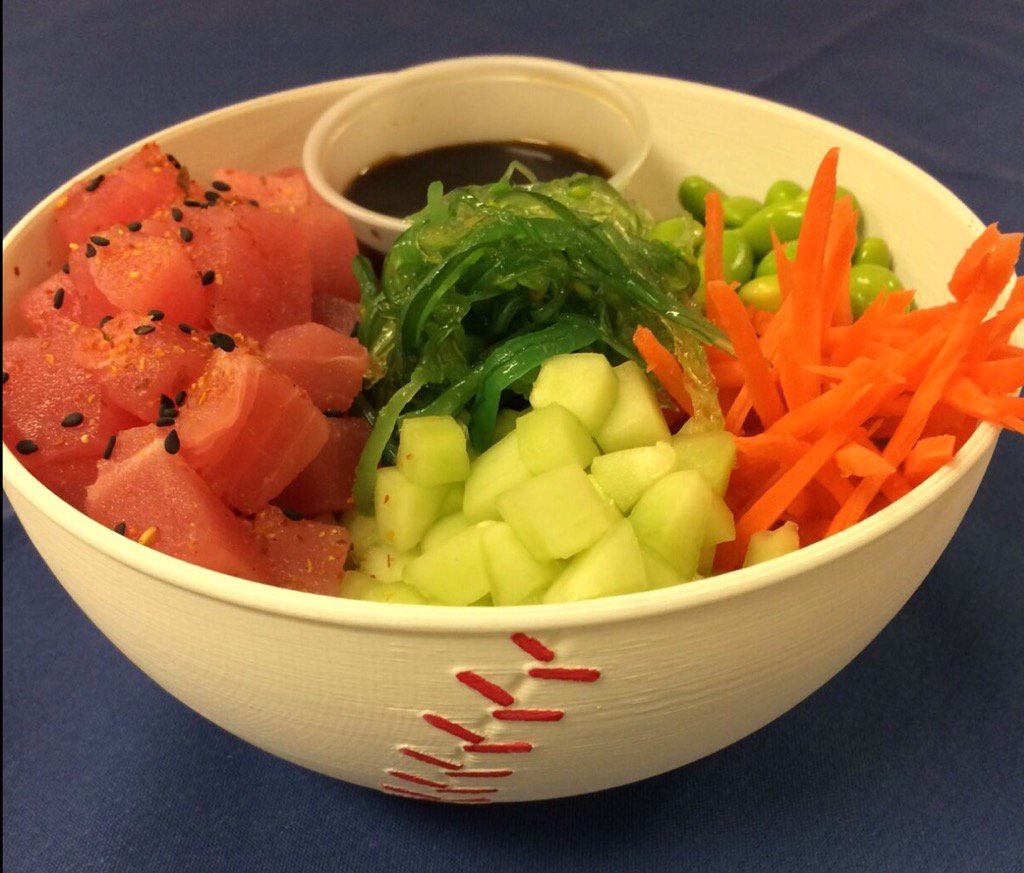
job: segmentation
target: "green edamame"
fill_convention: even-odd
[[[760,261],[755,272],[755,276],[773,275],[777,274],[777,268],[775,254],[774,250],[769,252]],[[787,258],[791,261],[795,258],[798,242],[794,240],[784,245],[784,250]]]
[[[855,266],[863,264],[875,264],[891,270],[892,258],[890,250],[886,242],[878,237],[866,237],[857,244],[854,252],[852,262]]]
[[[764,205],[752,197],[733,196],[722,199],[722,209],[725,228],[738,228]]]
[[[782,201],[765,206],[749,218],[740,230],[746,238],[757,258],[763,258],[772,248],[771,231],[773,227],[781,243],[789,242],[798,238],[806,204],[793,201]]]
[[[699,249],[703,244],[705,233],[704,226],[687,213],[682,215],[664,220],[655,226],[651,234],[652,238],[666,243],[691,254]]]
[[[903,286],[898,277],[887,268],[877,264],[867,263],[862,263],[851,268],[849,284],[851,307],[854,318],[859,318],[879,295],[895,290],[902,290]]]
[[[780,308],[782,300],[778,276],[774,274],[768,274],[755,277],[741,286],[738,293],[744,304],[766,311],[775,312]]]
[[[780,179],[772,184],[768,189],[765,198],[765,204],[769,205],[774,203],[791,201],[801,194],[803,190],[802,186],[795,182],[785,179]]]
[[[723,256],[723,272],[725,281],[743,283],[753,278],[754,262],[753,253],[747,240],[739,230],[724,230],[722,242]],[[704,284],[705,250],[702,249],[697,259],[700,272],[702,289]]]
[[[680,203],[687,211],[701,222],[705,222],[705,199],[707,194],[712,191],[718,192],[721,197],[725,197],[721,189],[702,176],[693,175],[685,177],[680,183],[677,194]]]

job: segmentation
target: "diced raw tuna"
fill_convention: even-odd
[[[258,514],[253,523],[253,535],[258,545],[267,569],[264,581],[281,587],[338,597],[349,547],[348,533],[344,527],[305,520],[291,521],[277,507],[269,507]]]
[[[36,335],[43,335],[55,329],[70,330],[72,323],[95,326],[101,317],[114,311],[112,305],[99,295],[92,283],[87,281],[81,289],[69,273],[59,272],[29,291],[19,300],[19,308],[22,316]]]
[[[215,278],[207,288],[210,321],[217,330],[228,333],[243,333],[261,341],[278,329],[309,321],[312,313],[312,297],[308,251],[308,236],[294,216],[243,204],[222,204],[202,211],[190,218],[193,237],[187,248],[194,267],[200,275],[212,270]]]
[[[99,379],[75,362],[72,349],[73,334],[55,331],[44,338],[16,338],[3,343],[3,369],[9,375],[3,386],[3,433],[5,441],[37,472],[46,464],[80,458],[95,458],[100,455],[109,435],[137,423],[137,419],[104,400]],[[38,450],[29,452],[17,449],[20,442],[25,449],[30,442]]]
[[[82,329],[78,332],[75,359],[98,380],[105,399],[140,419],[153,421],[157,416],[161,395],[173,396],[179,390],[187,389],[202,372],[213,348],[205,337],[197,333],[185,334],[166,318],[155,322],[148,316],[132,312],[122,312],[99,328]]]
[[[310,184],[300,168],[290,168],[275,174],[259,175],[242,170],[223,168],[216,172],[215,178],[228,183],[232,189],[224,195],[246,201],[254,199],[262,205],[274,205],[307,207],[306,216],[309,221],[313,288],[315,293],[323,293],[358,301],[360,296],[358,284],[352,271],[352,261],[358,253],[357,241],[346,216],[324,201]]]
[[[255,356],[240,350],[230,353],[216,351],[204,375],[191,387],[177,425],[183,454],[219,495],[237,510],[253,514],[283,490],[319,453],[330,435],[327,421],[309,398],[291,379],[276,372]]]
[[[187,252],[187,245],[175,230],[174,236],[141,232],[132,233],[120,227],[104,231],[102,238],[109,243],[104,246],[93,246],[94,255],[89,258],[73,259],[72,271],[80,266],[86,268],[97,290],[118,310],[131,310],[145,313],[155,309],[163,312],[168,320],[175,324],[182,322],[201,327],[206,321],[206,295],[199,276]]]
[[[288,376],[307,392],[318,407],[323,410],[346,411],[361,389],[363,376],[369,364],[368,352],[355,338],[342,335],[326,326],[311,322],[279,330],[268,337],[264,345],[264,352],[269,363],[278,371]]]
[[[316,516],[327,513],[344,511],[352,506],[352,491],[356,465],[370,432],[370,425],[361,418],[329,418],[330,434],[329,439],[319,454],[275,500],[277,505],[291,509],[305,516]]]
[[[125,535],[160,551],[210,569],[251,579],[265,578],[267,572],[247,524],[233,514],[179,454],[170,455],[160,442],[153,442],[121,462],[103,464],[96,481],[87,490],[86,510],[93,519],[111,528],[125,522]]]
[[[312,305],[312,320],[328,327],[345,336],[352,334],[359,319],[359,303],[340,297],[322,293],[314,293]]]
[[[149,143],[116,170],[102,177],[76,182],[58,204],[56,212],[56,223],[59,239],[64,246],[73,242],[84,243],[88,236],[115,225],[144,219],[158,209],[181,197],[187,185],[187,174],[168,159],[156,144]]]

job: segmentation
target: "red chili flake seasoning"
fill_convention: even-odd
[[[165,438],[164,443],[164,448],[167,453],[172,455],[177,454],[180,448],[180,440],[176,430],[172,429]]]

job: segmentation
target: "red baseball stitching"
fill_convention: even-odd
[[[510,722],[559,722],[565,715],[565,710],[511,708],[516,699],[511,692],[472,670],[461,670],[454,675],[457,681],[500,707],[489,712],[495,720]],[[434,789],[434,795],[385,782],[380,785],[382,790],[395,795],[428,801],[469,804],[491,803],[490,798],[481,796],[458,797],[464,795],[496,794],[501,790],[497,786],[458,787],[423,776],[396,769],[387,769],[387,775],[415,785]],[[526,741],[488,742],[485,736],[438,713],[426,712],[420,715],[428,724],[462,741],[461,752],[471,754],[519,754],[533,751],[534,744]],[[444,759],[404,745],[397,750],[408,758],[440,769],[447,779],[500,779],[514,775],[512,768],[492,769],[467,769],[464,763]],[[599,669],[571,667],[533,667],[523,671],[531,679],[591,683],[602,677]],[[537,639],[524,633],[515,633],[510,636],[510,641],[536,661],[548,663],[555,659],[556,653]]]

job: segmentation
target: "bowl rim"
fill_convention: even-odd
[[[375,629],[475,635],[518,631],[525,627],[539,631],[620,622],[696,608],[753,592],[777,584],[853,552],[940,499],[978,464],[986,462],[1000,430],[983,421],[950,463],[894,503],[836,535],[773,561],[668,588],[570,603],[477,608],[366,602],[291,590],[223,574],[150,549],[103,526],[58,497],[34,477],[5,443],[2,448],[4,491],[24,500],[65,532],[106,556],[152,579],[234,607],[322,624]],[[883,145],[840,125],[794,107],[717,86],[663,76],[615,70],[601,70],[618,81],[651,80],[713,94],[716,98],[803,120],[852,141],[890,161],[953,204],[979,233],[984,224],[955,194],[922,169]],[[381,74],[332,80],[273,93],[215,109],[154,132],[106,156],[61,185],[33,207],[3,237],[3,257],[25,227],[50,208],[74,180],[88,178],[122,160],[144,144],[240,112],[381,78]]]
[[[636,133],[637,142],[628,159],[614,170],[608,181],[615,187],[624,187],[646,160],[652,141],[650,119],[640,101],[627,89],[599,70],[562,60],[529,55],[493,54],[451,58],[420,64],[382,75],[379,79],[345,94],[323,112],[307,133],[302,148],[302,166],[314,188],[327,202],[354,219],[396,235],[408,228],[409,219],[389,215],[368,208],[348,198],[328,183],[322,171],[322,151],[340,117],[358,113],[375,100],[410,85],[436,82],[443,85],[457,77],[472,79],[508,71],[519,71],[537,78],[546,77],[575,86],[583,93],[613,98]]]

